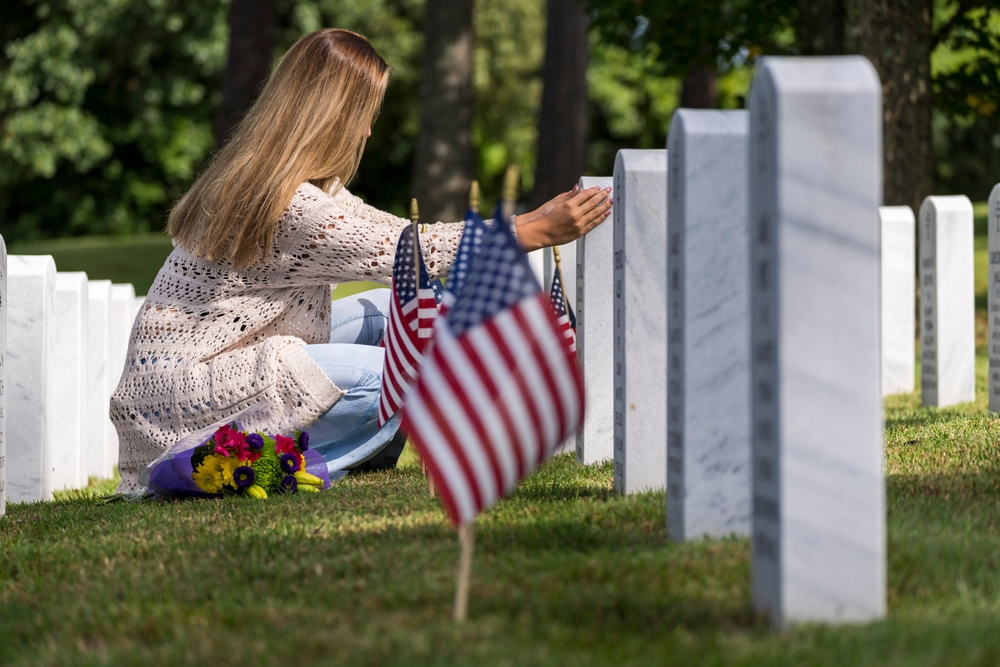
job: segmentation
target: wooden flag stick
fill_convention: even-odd
[[[474,213],[479,213],[480,195],[480,190],[478,180],[473,180],[470,186],[469,195],[469,208]]]
[[[470,583],[472,559],[474,544],[474,524],[470,522],[459,526],[458,533],[461,546],[461,551],[453,613],[454,622],[461,623],[467,619],[468,597]]]
[[[411,198],[410,215],[412,226],[414,260],[415,274],[415,281],[418,297],[418,309],[419,307],[420,269],[422,260],[420,250],[418,237],[419,211],[418,202],[416,198]],[[421,456],[421,472],[428,480],[430,496],[435,498],[436,490],[432,479],[429,477],[425,462]]]
[[[503,197],[503,214],[504,220],[510,224],[515,213],[517,199],[520,182],[520,171],[518,166],[512,164],[507,167],[505,175],[502,197]]]

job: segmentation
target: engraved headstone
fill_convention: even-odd
[[[881,237],[882,380],[882,396],[914,391],[915,380],[916,238],[915,216],[909,206],[880,207]]]
[[[542,248],[527,253],[529,262],[537,280],[544,285],[545,267],[545,253],[546,249]]]
[[[747,111],[680,110],[672,117],[668,140],[668,307],[669,333],[667,339],[668,371],[667,423],[668,435],[667,523],[671,539],[681,541],[699,537],[750,534],[750,410],[749,275],[748,184],[749,117]]]
[[[8,284],[7,257],[5,242],[2,236],[0,236],[0,516],[5,515],[7,494],[6,489],[6,463],[7,459],[6,436],[6,399],[7,369],[6,355],[8,299],[7,284]]]
[[[780,627],[793,622],[863,622],[886,614],[886,552],[879,288],[880,283],[879,206],[881,196],[882,96],[878,73],[864,57],[765,58],[758,68],[751,89],[750,165],[753,520],[752,539],[752,584],[754,605]]]
[[[966,196],[931,196],[924,199],[920,209],[919,269],[920,289],[921,380],[923,406],[942,407],[975,400],[975,337],[973,207]]]
[[[989,253],[988,286],[988,323],[989,393],[989,412],[1000,412],[1000,185],[996,185],[990,195],[988,205],[988,249]]]
[[[666,399],[667,377],[665,334],[668,326],[666,308],[667,150],[619,150],[614,168],[613,265],[614,293],[614,480],[616,492],[626,494],[664,488],[666,484]]]
[[[111,290],[109,342],[111,346],[109,350],[109,397],[116,389],[124,370],[128,346],[135,315],[134,308],[135,294],[133,284],[113,284]],[[109,448],[107,452],[108,459],[112,467],[117,466],[119,450],[117,431],[112,427],[110,436],[107,442]],[[106,407],[105,412],[110,412]]]
[[[108,444],[114,430],[110,417],[110,400],[109,359],[110,347],[109,339],[111,295],[112,282],[108,280],[90,280],[88,284],[88,324],[87,421],[86,470],[89,477],[106,478],[111,476],[112,468]]]
[[[10,255],[8,259],[8,309],[6,362],[7,472],[8,499],[15,502],[47,500],[52,499],[53,483],[52,466],[57,435],[55,427],[59,408],[52,399],[54,384],[59,378],[53,374],[56,269],[52,256],[32,256]]]
[[[78,488],[86,485],[86,378],[88,343],[87,339],[88,315],[87,274],[82,272],[58,272],[56,276],[56,299],[54,365],[59,378],[50,394],[58,407],[58,435],[52,464],[53,490]]]
[[[613,458],[613,289],[611,277],[613,270],[613,225],[607,220],[576,241],[576,276],[577,360],[583,375],[586,407],[583,426],[576,435],[576,456],[578,463],[591,464]],[[579,180],[579,186],[584,189],[594,187],[609,188],[614,180],[610,177],[584,177]],[[564,273],[570,264],[564,264]]]

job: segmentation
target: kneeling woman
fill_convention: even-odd
[[[125,370],[111,401],[111,416],[120,437],[120,491],[136,490],[139,471],[181,438],[261,403],[269,408],[271,422],[247,426],[283,432],[309,428],[313,447],[324,455],[331,470],[353,469],[377,458],[392,465],[399,452],[398,415],[379,429],[377,416],[383,359],[380,343],[385,330],[389,290],[377,289],[331,303],[330,287],[339,282],[368,280],[390,284],[397,239],[407,221],[365,205],[344,187],[356,173],[365,142],[384,95],[390,69],[365,38],[347,30],[325,29],[302,37],[279,62],[258,99],[227,144],[170,214],[169,229],[175,248],[158,275],[132,330]],[[596,190],[563,194],[536,211],[515,219],[518,238],[525,250],[569,242],[605,219],[610,203],[605,192]],[[420,238],[431,277],[446,275],[462,232],[462,225],[434,224]]]

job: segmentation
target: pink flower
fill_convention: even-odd
[[[234,436],[238,432],[234,432],[229,425],[222,425],[216,432],[214,437],[217,447],[221,446],[225,448],[229,448]]]
[[[223,446],[217,443],[214,448],[214,452],[219,455],[223,457],[228,457],[230,452]]]
[[[294,439],[279,435],[275,435],[276,447],[276,452],[279,454],[288,454],[297,453],[297,447]]]

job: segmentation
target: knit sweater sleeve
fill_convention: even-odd
[[[289,286],[364,281],[391,284],[396,245],[400,234],[409,221],[367,205],[342,188],[334,197],[315,187],[307,184],[298,189],[279,226],[279,235],[285,235],[282,251],[282,281]],[[423,257],[432,279],[446,275],[455,256],[463,228],[461,224],[439,223],[427,226],[420,236]]]

